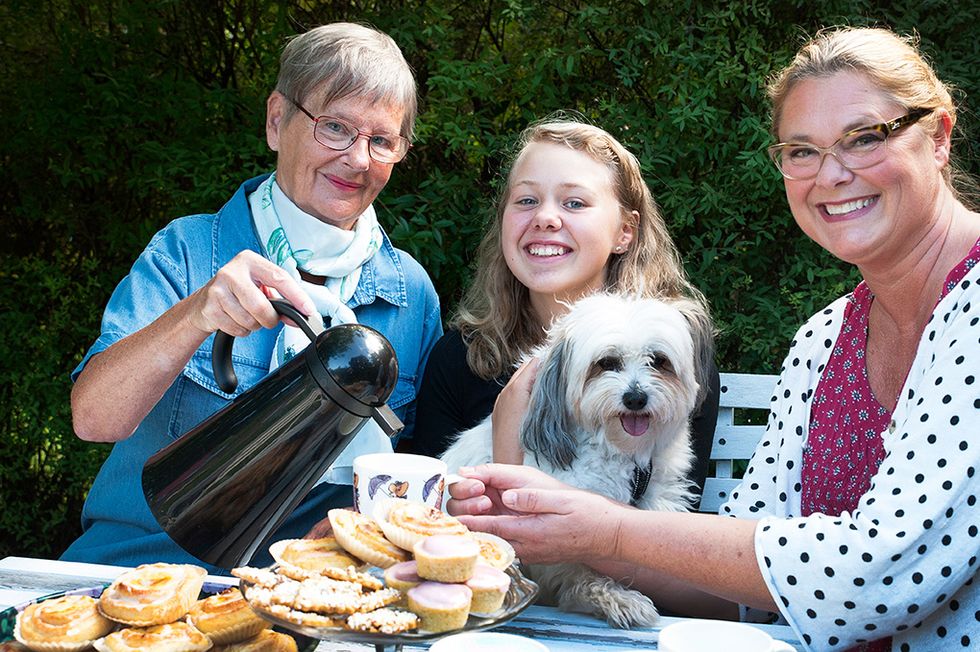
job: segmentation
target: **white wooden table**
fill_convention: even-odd
[[[583,615],[566,613],[552,608],[532,606],[506,624],[499,626],[494,630],[533,638],[545,644],[551,652],[581,652],[587,650],[619,650],[648,651],[657,649],[658,628],[625,631],[611,628],[603,621]],[[0,610],[45,595],[65,590],[95,586],[112,580],[127,569],[122,567],[87,564],[18,557],[8,557],[0,560]],[[325,641],[317,647],[317,652],[356,652],[373,651],[375,646]],[[786,641],[801,651],[802,646],[791,629],[784,626],[759,625],[774,638]],[[231,585],[237,584],[236,578],[209,576],[209,581]],[[425,650],[427,645],[403,647],[404,652]],[[682,619],[664,617],[662,626]]]

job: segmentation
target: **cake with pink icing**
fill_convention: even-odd
[[[419,575],[424,579],[441,582],[465,582],[472,576],[480,553],[480,545],[469,536],[451,535],[436,535],[425,538],[416,543],[413,549]]]
[[[424,580],[419,576],[416,562],[413,560],[399,563],[386,569],[384,573],[384,578],[386,586],[405,592],[421,583]]]
[[[454,584],[426,581],[410,589],[407,594],[409,610],[418,615],[420,619],[419,629],[435,632],[443,632],[461,628],[467,623],[473,592],[466,584]]]
[[[471,578],[464,584],[472,590],[472,598],[470,608],[471,613],[487,614],[500,609],[511,582],[510,577],[502,571],[484,563],[478,563]]]
[[[402,592],[402,598],[393,605],[407,609],[407,598],[405,594],[408,590],[416,586],[424,580],[418,574],[416,562],[413,560],[396,564],[386,569],[384,573],[384,580],[387,587],[396,589]]]

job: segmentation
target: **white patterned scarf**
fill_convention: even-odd
[[[252,217],[265,257],[287,271],[310,296],[321,315],[332,318],[332,324],[357,322],[355,314],[346,304],[353,295],[359,280],[362,266],[379,250],[382,243],[382,233],[372,205],[358,217],[353,230],[346,230],[327,224],[303,211],[287,197],[276,182],[274,173],[248,197]],[[361,454],[392,451],[391,441],[373,420],[368,419],[356,437],[346,448],[317,483],[352,484],[352,461]],[[299,328],[284,325],[277,338],[270,362],[270,372],[287,361],[310,344],[309,338]],[[327,277],[325,285],[310,283],[300,278],[299,269],[315,275]]]
[[[304,212],[283,193],[272,173],[248,198],[254,223],[266,258],[286,270],[309,295],[321,314],[332,319],[332,323],[357,323],[356,315],[346,304],[353,295],[359,280],[362,266],[379,250],[382,242],[382,233],[372,205],[359,216],[352,231],[330,225]],[[284,325],[277,340],[270,363],[270,371],[287,361],[310,342],[299,328]],[[326,277],[325,285],[310,283],[300,278],[299,269],[314,275]]]

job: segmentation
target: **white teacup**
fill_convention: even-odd
[[[443,494],[447,481],[447,465],[437,458],[403,453],[377,453],[357,456],[353,462],[354,508],[363,514],[373,516],[376,504],[396,499],[403,499],[426,504],[438,509],[442,508]]]
[[[530,652],[548,652],[548,648],[541,643],[532,639],[511,634],[491,632],[472,632],[452,635],[440,639],[429,648],[430,652],[481,652],[485,651]]]
[[[763,631],[746,624],[726,621],[696,619],[672,624],[665,627],[659,632],[658,647],[659,652],[714,652],[721,650],[728,652],[796,652],[794,647],[782,641],[776,640]]]

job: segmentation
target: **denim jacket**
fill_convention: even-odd
[[[116,443],[97,476],[82,510],[83,534],[65,552],[62,559],[123,565],[162,561],[202,564],[180,548],[162,531],[146,504],[140,483],[144,461],[265,377],[279,326],[236,339],[232,358],[240,383],[234,394],[223,393],[216,384],[211,367],[212,336],[203,343],[168,390],[130,437]],[[91,357],[154,321],[167,310],[208,282],[220,268],[245,249],[261,253],[246,198],[266,177],[247,180],[219,212],[179,218],[157,233],[114,291],[104,313],[100,335],[71,376],[76,379]],[[414,422],[414,402],[429,351],[442,332],[438,297],[426,272],[410,255],[394,248],[385,233],[381,250],[364,265],[353,298],[348,302],[359,322],[377,329],[387,337],[395,349],[399,365],[398,382],[387,403],[407,426],[402,434],[410,437]],[[315,523],[326,516],[327,507],[351,504],[350,488],[325,484],[317,486],[291,515],[271,540],[301,536]]]

